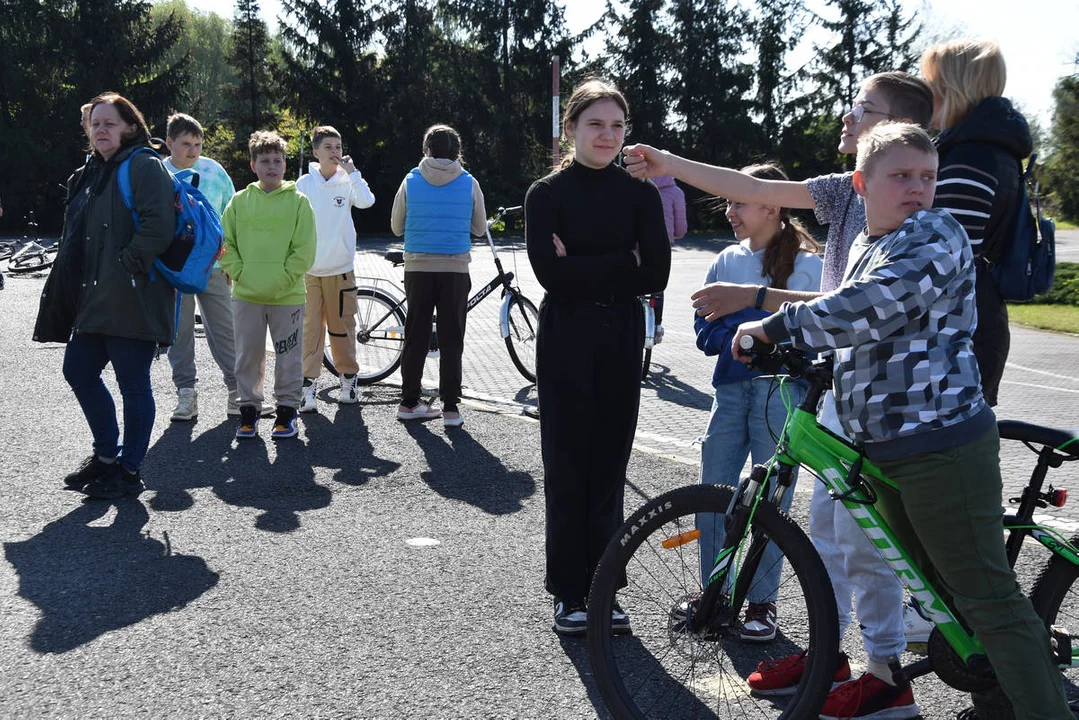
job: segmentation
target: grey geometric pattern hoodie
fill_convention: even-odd
[[[808,302],[786,303],[764,322],[764,329],[772,341],[792,340],[795,347],[815,353],[835,349],[834,389],[839,419],[848,435],[864,446],[869,460],[892,460],[964,444],[987,430],[996,420],[981,394],[979,369],[971,345],[976,322],[975,271],[970,242],[962,226],[946,211],[934,209],[916,212],[893,232],[875,239],[863,233],[854,241],[844,281],[835,291]]]

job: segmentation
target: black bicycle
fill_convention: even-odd
[[[357,376],[359,384],[370,384],[388,377],[399,367],[403,354],[407,308],[404,289],[395,284],[377,280],[377,284],[359,286],[357,290],[357,361],[359,365]],[[502,301],[499,329],[510,357],[517,370],[530,382],[535,382],[535,359],[538,310],[513,282],[515,275],[503,268],[490,232],[491,227],[502,219],[522,213],[522,206],[499,209],[487,222],[486,239],[493,255],[497,272],[494,278],[468,299],[466,310],[470,311],[495,290],[501,288]],[[403,251],[390,251],[383,256],[396,268],[404,265]],[[338,375],[328,345],[323,356],[323,365],[334,375]],[[437,334],[433,332],[429,351],[438,351]]]

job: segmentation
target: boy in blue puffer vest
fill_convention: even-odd
[[[423,141],[424,159],[403,180],[395,197],[391,218],[391,228],[395,235],[405,237],[405,288],[408,307],[402,363],[402,401],[398,411],[399,420],[442,418],[446,427],[458,427],[464,423],[458,405],[461,394],[463,345],[468,296],[471,286],[469,271],[471,237],[484,235],[486,231],[486,214],[483,195],[478,182],[462,166],[460,136],[448,125],[433,125],[426,131]],[[431,334],[433,316],[436,310],[438,343],[440,350],[440,385],[441,411],[421,401],[421,379]]]

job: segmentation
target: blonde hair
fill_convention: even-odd
[[[912,148],[936,157],[938,152],[927,132],[915,124],[886,122],[877,125],[861,136],[858,141],[857,151],[856,170],[869,174],[877,160],[888,152],[897,147],[903,146]]]
[[[977,105],[987,98],[1002,96],[1006,82],[1006,65],[998,45],[988,40],[968,38],[932,45],[923,52],[920,62],[921,73],[937,97],[942,100],[937,120],[943,129],[955,126],[966,118]]]
[[[252,162],[256,162],[259,155],[265,154],[276,153],[286,156],[286,143],[276,132],[259,130],[252,133],[249,139],[249,154]]]

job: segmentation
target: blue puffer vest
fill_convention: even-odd
[[[472,198],[473,188],[473,177],[464,171],[450,183],[442,186],[434,186],[422,177],[417,167],[406,178],[405,252],[440,254],[457,254],[469,252],[471,244],[470,228],[473,208]]]

